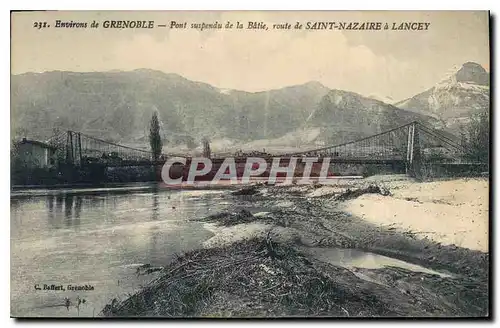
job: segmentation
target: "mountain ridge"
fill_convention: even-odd
[[[159,111],[160,117],[164,119],[167,130],[173,134],[195,135],[198,139],[204,135],[227,136],[240,139],[254,139],[258,137],[276,137],[287,132],[288,128],[285,124],[297,126],[328,89],[318,83],[310,83],[273,90],[252,93],[236,90],[223,94],[218,88],[202,82],[192,81],[176,74],[147,69],[140,69],[131,71],[109,72],[81,72],[53,71],[41,73],[25,73],[11,76],[12,121],[14,129],[21,128],[21,133],[31,132],[38,137],[48,137],[53,128],[79,130],[90,130],[115,140],[126,138],[141,139],[137,134],[145,134],[152,111]],[[267,118],[268,126],[260,126],[259,115]],[[135,130],[135,135],[126,132],[126,127]],[[40,122],[44,122],[45,131],[41,131]],[[125,120],[129,117],[130,121],[120,124],[120,120]]]
[[[264,140],[291,140],[295,143],[301,143],[299,135],[304,135],[302,142],[328,143],[361,137],[416,120],[426,122],[437,128],[448,128],[447,116],[423,106],[435,92],[440,92],[441,97],[455,96],[458,89],[460,98],[467,99],[479,94],[479,98],[465,102],[467,109],[484,106],[483,88],[489,90],[483,71],[474,63],[465,63],[460,73],[456,72],[450,80],[442,81],[430,89],[395,104],[388,103],[372,95],[367,97],[354,92],[328,88],[316,80],[271,90],[253,92],[218,88],[207,83],[190,80],[178,74],[149,69],[138,69],[130,71],[85,72],[53,71],[38,73],[29,72],[11,75],[11,126],[14,134],[44,139],[53,134],[54,130],[70,130],[86,132],[108,140],[146,144],[152,112],[157,111],[162,125],[164,143],[174,145],[206,137],[243,143]]]
[[[473,62],[466,62],[457,70],[452,74],[426,90],[413,96],[396,103],[395,106],[407,110],[431,116],[441,120],[446,123],[446,127],[454,131],[458,131],[461,125],[466,124],[469,120],[471,116],[483,111],[488,111],[490,106],[490,89],[489,85],[490,75],[481,65]]]

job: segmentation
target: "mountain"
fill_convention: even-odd
[[[432,117],[398,108],[394,106],[372,98],[365,97],[357,93],[340,90],[332,90],[326,94],[307,120],[307,125],[312,128],[320,128],[322,138],[325,143],[334,144],[346,142],[385,131],[398,126],[414,121],[419,121],[430,125],[437,128],[441,127],[440,122]]]
[[[80,73],[59,71],[13,75],[11,79],[11,126],[15,137],[27,137],[44,140],[51,136],[55,129],[80,131],[96,137],[125,144],[148,146],[149,121],[153,112],[158,111],[164,142],[171,149],[178,147],[183,149],[195,146],[192,141],[198,141],[207,136],[223,148],[238,148],[245,145],[251,148],[286,147],[306,147],[350,141],[377,133],[417,120],[441,129],[448,124],[447,119],[456,114],[452,105],[458,103],[468,111],[486,105],[489,99],[488,79],[480,69],[468,63],[449,79],[423,93],[394,105],[379,100],[352,92],[329,89],[317,81],[278,89],[252,93],[238,90],[216,88],[208,84],[189,80],[179,75],[144,69],[125,72],[121,71]],[[437,101],[429,100],[431,94]]]
[[[252,93],[240,91],[231,91],[228,95],[235,110],[228,113],[229,116],[233,115],[235,131],[235,135],[245,135],[247,140],[255,140],[265,138],[276,138],[303,125],[310,113],[317,104],[328,91],[329,89],[318,82],[309,82],[302,85],[286,87],[281,89]],[[236,111],[237,115],[232,114]]]
[[[407,110],[426,115],[430,115],[444,122],[447,128],[456,132],[461,124],[468,122],[471,116],[482,111],[488,111],[490,100],[490,89],[489,85],[490,75],[481,65],[471,62],[467,62],[459,69],[453,72],[453,74],[429,89],[412,97],[395,104],[398,107]]]
[[[376,94],[371,94],[367,97],[369,98],[377,100],[383,102],[387,104],[394,104],[395,102],[395,101],[392,97],[388,96],[383,96]]]
[[[312,82],[280,89],[254,93],[232,90],[222,90],[207,84],[191,81],[181,76],[148,69],[140,69],[128,72],[121,71],[80,73],[60,71],[40,73],[28,73],[11,76],[11,124],[14,134],[43,139],[47,138],[53,134],[54,129],[80,131],[108,140],[142,143],[147,142],[149,123],[153,111],[158,111],[166,142],[177,143],[189,138],[200,139],[205,136],[212,138],[227,138],[245,141],[266,138],[276,138],[302,125],[311,111],[329,90],[318,82]]]

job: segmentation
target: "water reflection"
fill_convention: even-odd
[[[88,197],[87,199],[89,203],[89,208],[99,208],[104,206],[106,198],[101,196],[98,193],[97,195],[93,195]]]
[[[154,187],[156,188],[153,188],[152,199],[152,215],[151,217],[152,221],[157,221],[159,218],[159,194],[158,187]]]
[[[112,297],[123,297],[134,291],[152,277],[138,278],[135,274],[136,265],[145,263],[162,267],[176,254],[200,247],[201,243],[213,235],[194,219],[203,217],[214,211],[224,211],[227,204],[221,204],[219,194],[209,191],[187,192],[175,192],[153,189],[128,192],[130,193],[95,190],[80,192],[62,190],[56,194],[53,190],[48,195],[21,198],[11,201],[11,270],[16,273],[11,277],[11,312],[18,315],[73,316],[78,314],[59,307],[47,307],[47,304],[56,304],[67,296],[75,297],[74,293],[35,293],[28,287],[41,282],[82,284],[91,282],[96,288],[93,292],[85,294],[87,307],[80,309],[79,316],[92,316],[94,306],[97,312]]]
[[[83,204],[83,196],[68,194],[61,194],[54,196],[50,195],[46,197],[46,205],[49,224],[55,228],[62,228],[62,222],[63,220],[66,227],[76,227],[80,225],[80,220]]]
[[[449,275],[445,273],[439,272],[411,263],[377,254],[354,249],[324,248],[318,248],[312,247],[304,249],[318,259],[333,264],[348,268],[357,267],[357,268],[374,269],[378,269],[391,266],[406,269],[412,271],[438,275],[444,277],[449,277]]]
[[[47,200],[46,202],[49,213],[53,213],[54,211],[54,197],[52,196],[47,196]]]
[[[56,211],[57,213],[62,212],[63,203],[64,199],[64,194],[57,194],[55,198],[55,203]]]
[[[75,219],[77,219],[79,223],[79,220],[81,215],[83,199],[82,197],[78,197],[76,198],[75,207]]]

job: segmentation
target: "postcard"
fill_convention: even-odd
[[[12,11],[11,16],[11,173],[10,218],[11,316],[17,318],[289,318],[293,317],[318,318],[490,318],[490,305],[490,13],[486,11]]]

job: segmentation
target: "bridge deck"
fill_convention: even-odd
[[[330,158],[330,164],[397,164],[401,164],[405,162],[403,159],[364,159],[348,158],[344,159],[340,158]],[[163,166],[166,161],[164,160],[158,161],[123,161],[108,163],[84,163],[81,165],[89,167],[94,166],[117,167],[124,167],[157,166]],[[223,162],[226,158],[212,158],[211,161],[214,164],[218,164]],[[246,159],[236,159],[236,163],[246,163]],[[324,158],[322,157],[318,157],[317,163],[322,163]],[[297,164],[303,163],[300,157],[294,157],[298,159]],[[280,157],[284,161],[286,161],[292,157]],[[268,163],[272,163],[272,158],[268,159]],[[187,161],[189,165],[189,158]]]

